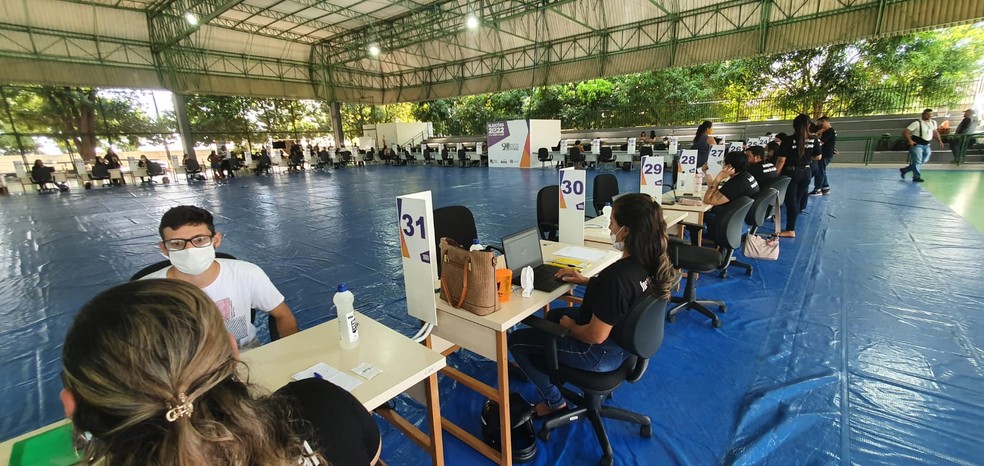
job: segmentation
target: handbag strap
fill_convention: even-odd
[[[463,265],[463,282],[460,297],[457,304],[452,304],[452,307],[457,308],[461,307],[467,294],[468,286],[468,277],[471,266],[471,259],[470,255],[465,255],[466,259]],[[445,295],[448,299],[449,304],[451,304],[452,295],[449,292],[447,288],[446,273],[441,276],[441,284]],[[444,259],[447,259],[447,253],[444,254]]]

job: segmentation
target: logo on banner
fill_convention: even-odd
[[[519,149],[519,144],[511,143],[502,143],[500,147],[504,151],[518,151]]]
[[[492,123],[487,123],[487,136],[502,136],[506,135],[506,124],[503,122],[496,122]]]

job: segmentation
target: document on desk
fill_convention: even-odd
[[[602,259],[608,254],[604,251],[575,246],[568,246],[553,254],[557,256],[580,260],[590,262],[594,262]]]
[[[292,377],[295,380],[301,380],[311,378],[320,378],[328,381],[350,392],[363,383],[356,378],[334,368],[325,363],[321,362],[314,365],[307,369],[294,374]]]

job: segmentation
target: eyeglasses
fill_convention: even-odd
[[[175,238],[163,241],[164,247],[169,251],[179,251],[184,249],[189,241],[194,247],[199,248],[210,246],[214,235],[200,235],[189,239]]]

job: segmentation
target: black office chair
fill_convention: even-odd
[[[642,146],[640,149],[640,156],[653,156],[654,152],[653,153],[653,148],[650,146]]]
[[[600,174],[594,177],[593,186],[593,205],[595,209],[596,215],[601,215],[604,204],[613,202],[613,197],[619,194],[619,190],[617,178],[612,174]]]
[[[549,185],[542,188],[538,191],[536,200],[537,214],[537,222],[538,230],[542,239],[553,241],[559,241],[559,185]]]
[[[591,423],[603,452],[600,465],[612,465],[614,461],[613,449],[601,418],[614,419],[640,425],[640,436],[647,437],[652,436],[652,425],[649,416],[602,404],[624,382],[637,383],[645,373],[650,361],[663,342],[666,301],[647,295],[629,309],[628,313],[612,330],[610,335],[627,354],[621,366],[611,372],[595,372],[559,365],[557,358],[557,339],[570,335],[570,331],[553,322],[532,316],[522,322],[541,331],[548,337],[543,357],[531,360],[538,369],[549,375],[551,380],[569,402],[568,408],[543,418],[543,425],[538,434],[542,440],[548,441],[551,431],[586,417]],[[577,387],[582,393],[577,393],[565,387],[565,384]]]
[[[547,148],[539,148],[537,157],[541,164],[541,168],[545,167],[546,162],[552,161],[552,156]]]
[[[344,166],[345,165],[353,164],[354,161],[353,156],[351,151],[346,150],[339,153],[341,162]]]
[[[460,167],[465,167],[467,163],[467,156],[466,152],[463,148],[457,150],[457,157],[459,161]]]
[[[433,153],[431,148],[425,148],[424,152],[424,156],[425,164],[427,165],[431,165],[434,161]]]
[[[690,234],[692,244],[688,245],[678,239],[670,238],[669,257],[674,266],[687,271],[685,290],[683,296],[671,298],[672,302],[680,304],[670,310],[667,319],[672,323],[677,313],[690,309],[696,310],[712,320],[712,325],[716,328],[721,326],[721,320],[706,306],[716,306],[720,312],[726,312],[727,306],[723,301],[707,300],[698,300],[696,296],[695,275],[699,273],[707,273],[727,267],[732,258],[734,250],[740,247],[744,220],[754,201],[750,198],[744,196],[729,202],[718,216],[716,228],[707,233],[717,246],[717,250],[696,245],[698,234],[704,225],[684,223]]]
[[[743,236],[743,241],[749,235],[754,235],[760,227],[764,225],[771,206],[777,202],[778,191],[772,187],[760,190],[753,200],[753,202],[745,218],[745,224],[750,227],[746,236]],[[721,277],[726,279],[729,266],[734,266],[746,269],[746,275],[752,276],[753,272],[753,267],[751,264],[733,259],[728,266],[721,269]]]
[[[569,148],[567,157],[564,166],[572,165],[576,167],[579,167],[581,163],[585,161],[585,157],[579,148],[575,147]]]
[[[192,157],[186,159],[185,168],[186,182],[190,182],[193,178],[197,180],[205,180],[204,176],[200,176],[202,172],[202,168],[200,164],[196,158]]]
[[[146,167],[148,178],[150,184],[154,184],[158,183],[152,179],[156,176],[163,176],[165,173],[163,168],[158,162],[150,161]],[[95,166],[94,169],[95,172]]]
[[[464,248],[468,248],[472,245],[474,240],[479,238],[473,214],[468,207],[458,205],[439,208],[434,210],[434,252],[440,255],[440,238],[447,237],[453,239]],[[485,243],[488,247],[503,254],[503,248]],[[440,275],[441,261],[437,260],[438,275]]]
[[[172,265],[170,260],[164,260],[150,265],[144,268],[132,275],[129,281],[136,281],[152,273],[156,272]],[[268,314],[268,325],[270,333],[271,341],[275,341],[280,338],[278,330],[276,326],[276,321],[274,316]],[[214,256],[219,259],[236,259],[233,255],[216,251]],[[256,318],[257,309],[251,309],[251,314],[250,318],[251,324]]]
[[[403,153],[405,161],[405,164],[410,165],[415,165],[416,163],[416,157],[411,151],[407,150],[404,149]]]
[[[453,165],[453,158],[451,153],[449,149],[445,147],[441,149],[440,154],[440,158],[439,165],[448,166]]]
[[[103,164],[97,164],[92,166],[91,173],[90,171],[89,177],[91,181],[103,181],[102,185],[106,187],[107,182],[111,181],[111,177],[108,166]]]
[[[38,185],[38,192],[43,193],[54,192],[55,188],[49,188],[47,184],[55,184],[53,177],[53,167],[33,167],[29,175],[32,183]]]
[[[315,168],[318,169],[326,169],[332,165],[331,155],[326,151],[322,151],[318,153],[318,161]]]
[[[613,153],[612,147],[602,147],[599,154],[598,161],[599,166],[606,164],[612,164],[612,168],[614,169],[614,165],[616,161],[616,157]]]

